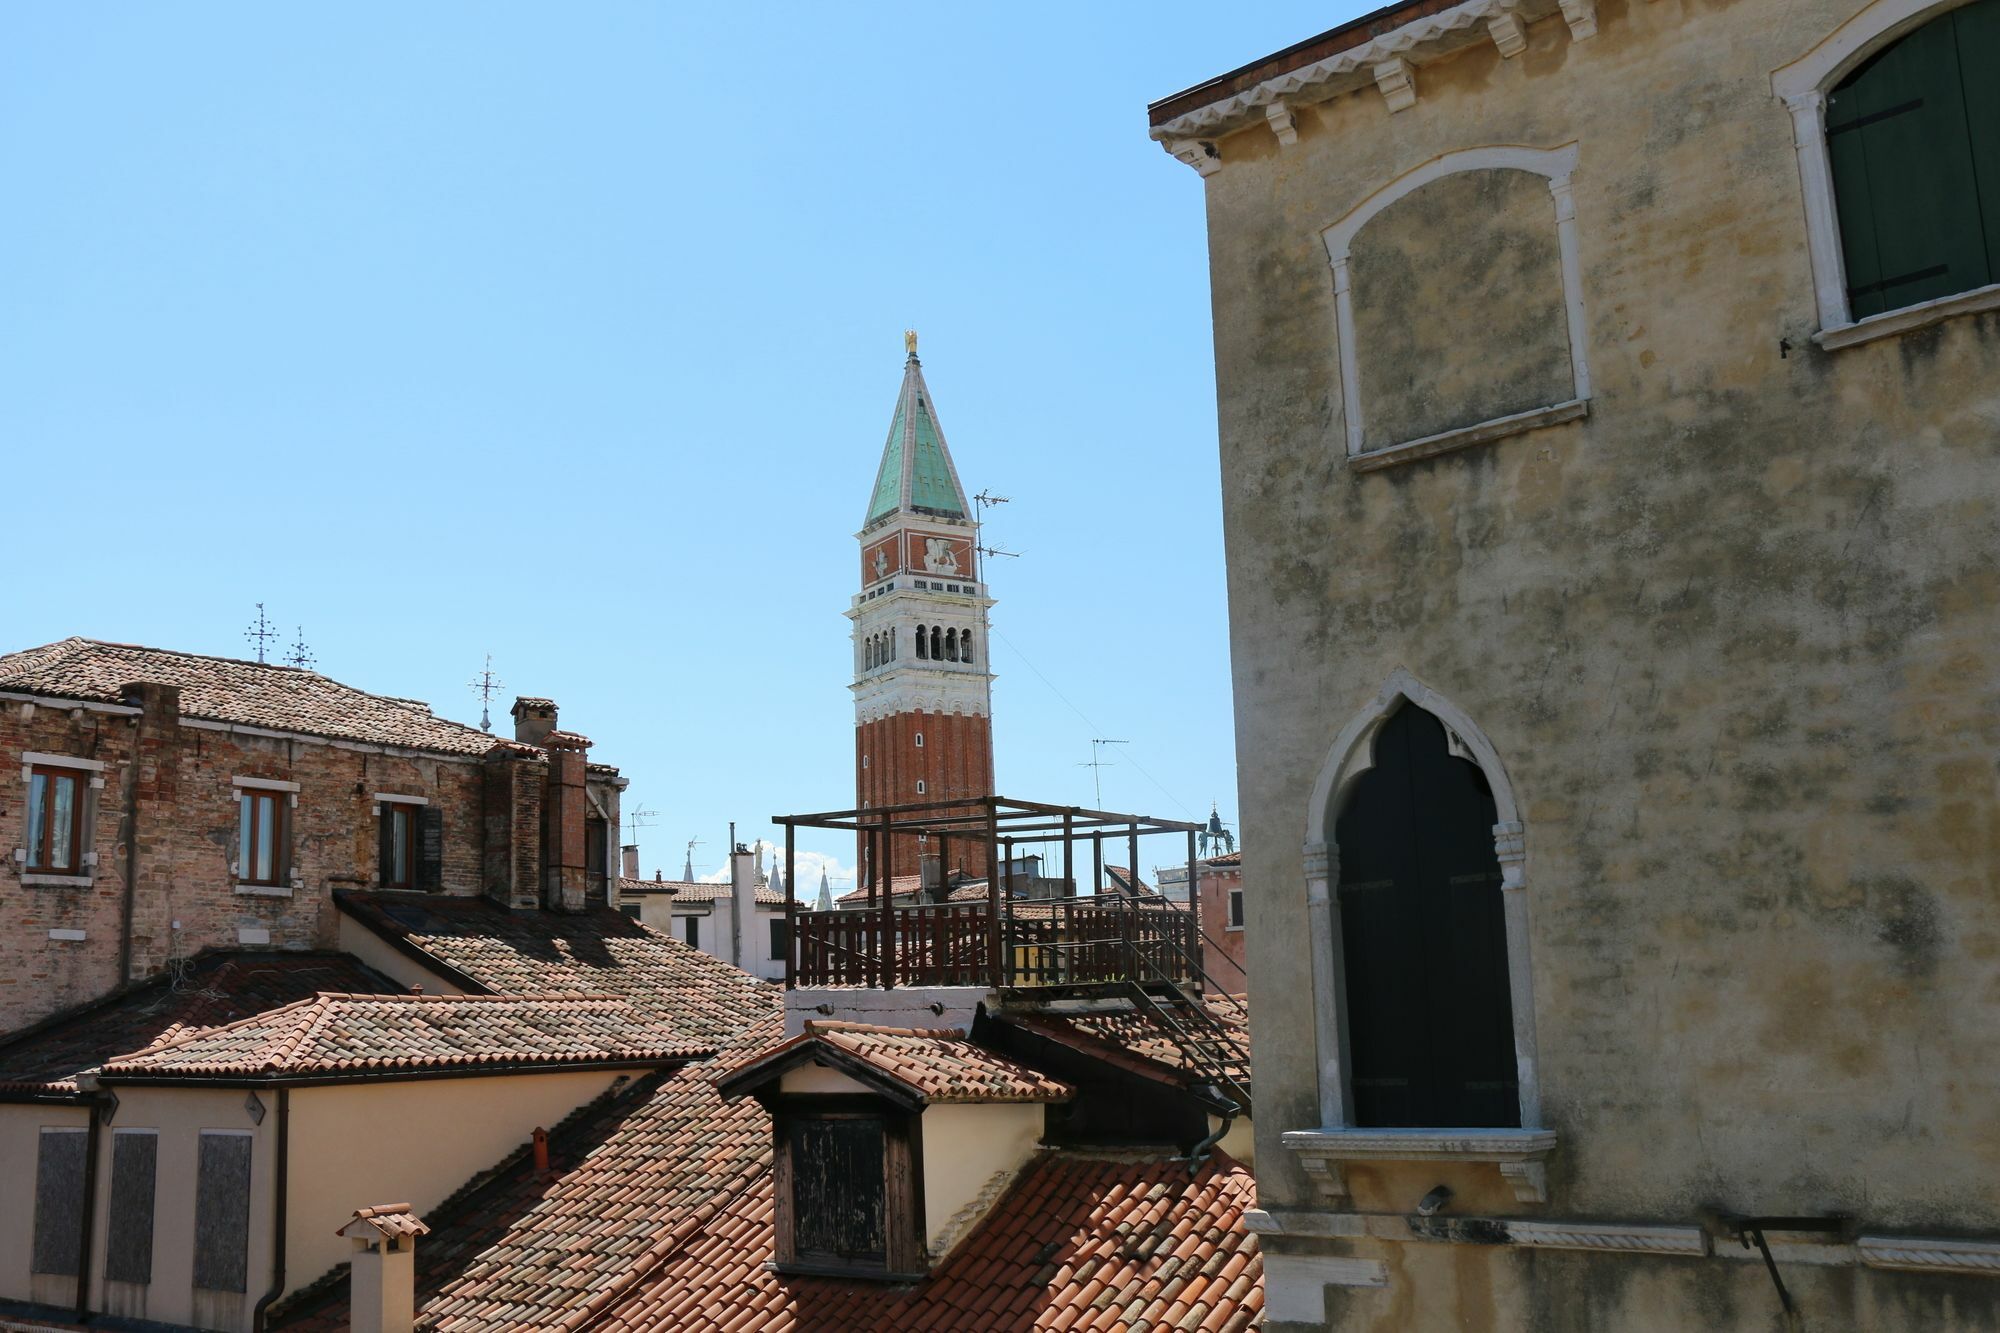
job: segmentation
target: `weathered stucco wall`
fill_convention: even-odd
[[[1543,1122],[1559,1132],[1546,1206],[1481,1197],[1484,1211],[1690,1225],[1702,1206],[1773,1215],[1848,1212],[1879,1232],[2000,1234],[2000,856],[1995,763],[2000,733],[2000,319],[1980,315],[1834,353],[1820,352],[1792,125],[1768,78],[1856,12],[1852,2],[1732,4],[1599,6],[1599,35],[1575,43],[1559,18],[1532,24],[1526,51],[1506,61],[1488,43],[1419,69],[1417,105],[1393,116],[1372,88],[1296,112],[1300,141],[1284,149],[1262,126],[1227,138],[1207,183],[1258,1102],[1259,1195],[1269,1209],[1318,1207],[1280,1133],[1317,1124],[1311,940],[1301,855],[1309,794],[1337,733],[1399,666],[1458,703],[1494,742],[1521,801]],[[1589,418],[1416,464],[1359,475],[1346,469],[1331,273],[1319,233],[1384,185],[1443,152],[1498,143],[1549,148],[1579,143],[1574,192],[1593,395]],[[1345,1327],[1444,1327],[1446,1309],[1477,1327],[1765,1327],[1777,1305],[1761,1269],[1725,1263],[1354,1240],[1340,1250],[1388,1263],[1391,1286],[1340,1292]],[[1839,1267],[1800,1272],[1809,1327],[1976,1327],[2000,1320],[2000,1283]],[[1427,290],[1402,317],[1431,327],[1405,345],[1450,357],[1460,314]],[[1401,1215],[1415,1203],[1400,1192],[1361,1205]],[[1419,215],[1452,199],[1426,189],[1405,201]]]
[[[1421,187],[1374,216],[1354,239],[1350,261],[1365,448],[1375,449],[1565,401],[1574,396],[1554,208],[1546,178],[1529,172],[1504,169],[1454,173]]]

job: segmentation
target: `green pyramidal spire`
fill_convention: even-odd
[[[916,334],[906,333],[907,357],[902,385],[863,528],[899,511],[963,519],[970,513],[938,421],[916,351]]]

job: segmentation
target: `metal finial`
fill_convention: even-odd
[[[482,698],[481,730],[491,732],[490,711],[490,700],[506,687],[491,669],[492,657],[489,652],[485,657],[485,668],[467,687]]]
[[[315,665],[316,661],[303,637],[302,625],[296,628],[296,639],[284,660],[288,665],[302,670],[309,669]]]
[[[265,614],[265,603],[255,603],[258,614],[256,620],[245,632],[245,638],[255,643],[257,662],[265,665],[267,658],[267,644],[280,636]]]
[[[918,343],[918,333],[913,330],[906,330],[904,335],[907,355],[911,358],[917,357]]]

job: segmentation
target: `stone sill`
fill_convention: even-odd
[[[1350,456],[1347,461],[1350,471],[1367,472],[1426,459],[1584,417],[1588,414],[1588,399],[1573,399],[1558,404],[1515,414]]]
[[[1813,341],[1825,350],[1832,351],[1919,329],[1959,315],[2000,309],[2000,283],[1872,316],[1856,322],[1827,329],[1813,335]]]
[[[1520,1202],[1547,1202],[1545,1160],[1557,1145],[1556,1131],[1541,1129],[1410,1128],[1329,1127],[1284,1132],[1281,1143],[1300,1157],[1302,1167],[1315,1181],[1323,1197],[1336,1203],[1348,1198],[1343,1166],[1354,1161],[1406,1162],[1438,1160],[1496,1163]]]
[[[250,884],[239,882],[233,886],[233,892],[239,895],[270,897],[291,897],[298,886]]]
[[[20,878],[23,886],[62,887],[74,887],[89,888],[94,882],[94,877],[90,875],[68,875],[31,872],[23,872]]]

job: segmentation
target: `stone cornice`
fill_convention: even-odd
[[[1332,1203],[1348,1198],[1343,1166],[1350,1161],[1403,1162],[1437,1160],[1492,1163],[1498,1166],[1520,1202],[1547,1202],[1544,1159],[1558,1144],[1554,1130],[1449,1128],[1427,1129],[1331,1127],[1285,1132],[1281,1143],[1299,1156],[1301,1167],[1313,1178],[1323,1198]]]
[[[1474,44],[1491,41],[1504,59],[1526,50],[1525,24],[1560,13],[1576,42],[1596,33],[1595,0],[1465,0],[1451,8],[1415,19],[1392,30],[1293,69],[1282,71],[1242,90],[1191,109],[1152,127],[1149,134],[1171,154],[1207,177],[1223,164],[1215,140],[1259,123],[1267,124],[1282,145],[1298,142],[1294,108],[1323,101],[1372,83],[1377,86],[1392,113],[1413,106],[1421,93],[1414,71]]]

